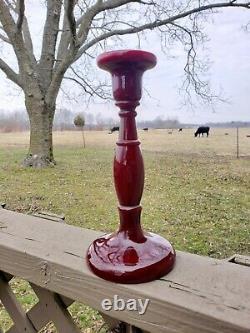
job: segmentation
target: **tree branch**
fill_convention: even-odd
[[[92,6],[88,8],[88,9],[76,23],[77,27],[80,25],[76,38],[77,38],[77,44],[75,48],[70,53],[67,47],[70,42],[66,33],[64,33],[64,40],[60,40],[59,48],[64,48],[65,53],[64,54],[64,59],[57,64],[55,68],[53,78],[50,86],[48,90],[47,97],[50,100],[54,94],[58,91],[59,87],[58,89],[57,84],[63,80],[63,76],[69,66],[74,62],[76,55],[78,51],[79,44],[84,43],[87,37],[93,19],[98,13],[103,11],[109,9],[115,8],[128,3],[128,0],[111,0],[104,2],[101,0],[97,0],[97,2]],[[132,0],[131,2],[139,2],[139,0]],[[64,28],[66,28],[66,23],[64,20]],[[70,10],[72,13],[72,6]],[[65,7],[65,11],[66,9],[69,7]],[[60,54],[58,51],[58,57]]]
[[[55,101],[55,99],[60,88],[64,75],[68,68],[71,64],[73,62],[71,54],[67,53],[63,60],[58,64],[53,72],[52,80],[51,81],[47,90],[46,97],[46,101],[48,104],[56,102]],[[73,57],[74,59],[74,54]]]
[[[11,44],[10,40],[8,39],[9,38],[0,33],[0,39],[9,44]]]
[[[85,41],[88,35],[89,30],[92,22],[95,16],[104,11],[117,8],[129,3],[141,3],[141,1],[139,0],[108,0],[104,2],[103,0],[97,0],[97,2],[92,6],[80,17],[76,23],[79,28],[78,34],[79,44],[82,45]]]
[[[29,59],[27,59],[27,53],[25,47],[23,38],[21,32],[16,30],[16,25],[12,16],[11,17],[10,9],[3,0],[0,0],[0,20],[2,24],[3,28],[7,36],[13,47],[16,54],[19,66],[19,69],[23,68],[26,64],[28,67]]]
[[[36,68],[37,64],[37,61],[35,57],[33,48],[33,44],[29,28],[28,22],[26,17],[24,15],[23,21],[23,25],[22,25],[24,41],[26,48],[26,49],[28,53],[34,68]]]
[[[250,9],[250,2],[244,3],[238,3],[233,0],[232,1],[220,3],[211,4],[198,7],[192,9],[167,18],[166,19],[158,20],[138,26],[126,29],[119,29],[104,33],[93,39],[84,45],[78,52],[75,58],[75,61],[81,57],[89,48],[96,44],[113,36],[123,35],[130,34],[134,34],[146,30],[151,30],[158,27],[172,23],[178,20],[189,16],[193,14],[210,10],[214,9],[223,8],[236,7],[241,8]],[[127,0],[126,3],[132,2]],[[138,2],[140,1],[135,1]]]
[[[24,41],[22,31],[18,30],[15,22],[9,10],[16,10],[9,7],[14,3],[12,3],[9,5],[6,4],[7,0],[6,1],[0,0],[0,20],[2,24],[4,30],[10,41],[15,52],[19,68],[19,72],[18,76],[14,71],[10,69],[8,65],[2,61],[1,64],[1,69],[6,73],[7,77],[20,86],[26,93],[39,95],[41,91],[38,82],[35,78],[37,74],[30,57]]]
[[[77,78],[67,77],[66,78],[70,80],[72,80],[83,88],[91,97],[95,95],[102,99],[111,99],[110,93],[109,92],[106,96],[103,90],[103,85],[99,84],[98,86],[94,87],[92,86],[92,82],[90,83],[77,73],[75,69],[71,66],[70,68],[73,73]]]
[[[196,94],[198,95],[205,101],[211,102],[211,96],[208,82],[201,81],[198,74],[199,72],[197,68],[200,64],[197,59],[197,55],[195,50],[194,41],[194,37],[193,32],[186,28],[180,25],[175,23],[171,23],[171,25],[184,32],[188,37],[189,41],[185,42],[179,36],[178,38],[187,48],[187,58],[186,63],[184,67],[184,71],[186,76],[186,80],[183,83],[182,87],[189,96],[189,87],[192,86]]]
[[[25,9],[24,0],[19,0],[17,3],[13,2],[13,4],[10,0],[6,0],[7,3],[9,8],[18,15],[18,20],[16,26],[16,31],[20,33],[22,28],[24,41],[25,47],[26,45],[26,50],[29,55],[29,56],[34,68],[36,67],[37,62],[35,56],[34,57],[33,45],[31,37],[29,28],[28,21],[25,15]],[[19,28],[17,27],[20,26]]]
[[[71,0],[67,1],[67,5],[65,10],[66,10],[69,27],[71,33],[72,39],[73,47],[76,47],[77,43],[76,27],[76,23],[74,15],[75,0]]]
[[[24,18],[25,6],[24,0],[18,0],[18,18],[16,26],[17,30],[18,31],[20,32],[21,31]]]
[[[69,22],[67,16],[67,11],[66,9],[68,5],[68,1],[71,1],[69,0],[65,0],[64,3],[63,25],[62,28],[59,45],[58,47],[56,59],[58,60],[56,61],[62,61],[62,55],[64,55],[67,51],[68,46],[70,42],[70,33]],[[55,66],[55,68],[57,68],[59,63],[58,62]]]
[[[43,34],[43,38],[41,56],[39,64],[40,84],[45,92],[51,82],[53,70],[55,59],[55,55],[56,45],[59,28],[60,17],[62,4],[62,0],[47,0],[47,14]]]
[[[8,79],[9,79],[18,85],[19,87],[23,88],[23,87],[19,74],[16,73],[4,60],[0,58],[0,68],[6,75]]]
[[[3,0],[0,0],[0,20],[2,24],[3,28],[3,29],[7,35],[10,41],[13,42],[13,36],[15,32],[15,23],[11,15],[8,7]]]

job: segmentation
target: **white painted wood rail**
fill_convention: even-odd
[[[114,293],[125,300],[133,298],[150,299],[149,305],[145,314],[141,315],[136,311],[107,311],[103,316],[112,324],[112,318],[132,325],[138,329],[131,328],[127,332],[178,333],[250,333],[250,276],[249,257],[236,256],[231,258],[231,263],[226,260],[218,260],[177,251],[176,265],[173,271],[165,277],[153,282],[135,285],[124,285],[111,283],[98,278],[89,271],[85,259],[86,250],[90,243],[101,233],[51,221],[39,217],[29,216],[0,208],[0,269],[2,273],[0,283],[0,299],[13,319],[14,323],[22,323],[18,328],[16,324],[9,332],[37,332],[49,320],[53,320],[59,333],[79,332],[67,312],[67,306],[76,300],[84,303],[104,313],[101,304],[102,300],[106,298],[113,299]],[[20,308],[8,284],[10,276],[18,276],[28,281],[38,296],[40,302],[26,314]],[[52,308],[46,310],[49,303]]]

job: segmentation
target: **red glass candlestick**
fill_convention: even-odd
[[[107,280],[120,283],[138,283],[147,282],[161,277],[166,274],[172,269],[175,259],[175,251],[169,242],[159,235],[143,232],[140,222],[141,208],[140,204],[144,183],[144,167],[138,139],[135,120],[136,114],[135,109],[139,104],[141,96],[141,83],[143,72],[156,66],[156,58],[152,53],[136,50],[124,50],[104,53],[98,57],[97,62],[99,67],[111,73],[112,77],[113,95],[117,105],[120,109],[120,127],[114,162],[114,181],[119,203],[120,226],[117,232],[105,235],[95,240],[88,249],[87,258],[89,266],[95,274]]]

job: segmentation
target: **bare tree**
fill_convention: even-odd
[[[90,60],[105,47],[109,39],[115,39],[118,44],[124,35],[133,34],[140,36],[147,30],[158,29],[164,48],[174,41],[180,41],[184,46],[187,53],[187,59],[185,69],[187,86],[192,85],[197,93],[205,97],[209,97],[206,83],[200,81],[197,72],[200,66],[197,56],[195,46],[205,38],[201,24],[208,15],[221,8],[241,8],[250,9],[250,2],[231,0],[218,1],[208,0],[86,0],[49,0],[43,1],[46,12],[46,19],[44,24],[41,51],[39,59],[36,58],[26,12],[24,0],[0,0],[0,39],[4,45],[9,45],[13,48],[17,63],[17,68],[11,67],[7,60],[0,58],[0,68],[6,76],[23,90],[25,98],[25,103],[30,122],[30,144],[29,153],[23,163],[28,166],[41,167],[54,162],[52,139],[52,127],[58,93],[64,78],[65,77],[81,85],[86,94],[103,96],[103,86],[96,82],[89,70]],[[81,59],[83,69],[81,75],[73,67]]]

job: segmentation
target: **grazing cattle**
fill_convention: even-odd
[[[230,134],[226,132],[224,135],[228,135]]]
[[[200,126],[194,134],[194,135],[196,138],[198,134],[199,138],[201,133],[203,137],[203,134],[207,134],[207,138],[209,134],[210,127],[201,126],[201,128]]]
[[[183,129],[184,128],[179,128],[178,132],[181,132]]]
[[[119,126],[115,126],[111,128],[109,134],[110,134],[116,131],[119,131]]]
[[[148,128],[143,128],[144,131],[148,131]]]

